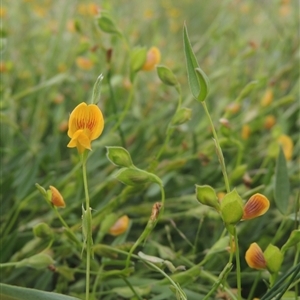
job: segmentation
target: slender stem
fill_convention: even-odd
[[[110,95],[113,111],[113,112],[117,117],[117,109],[115,96],[111,83],[111,68],[110,65],[107,74],[107,80],[109,88]],[[122,130],[121,126],[118,126],[117,128],[119,132],[120,137],[122,144],[123,147],[126,148],[126,145],[123,131]]]
[[[257,275],[252,285],[251,289],[247,298],[247,300],[249,300],[253,299],[253,295],[258,283],[258,279],[259,280],[261,276],[261,272],[260,270],[257,274]]]
[[[3,268],[8,267],[17,266],[19,262],[7,262],[9,263],[4,263],[0,264],[0,269]]]
[[[240,300],[242,299],[241,294],[241,270],[240,261],[239,250],[238,239],[237,230],[235,226],[234,233],[234,239],[236,247],[235,246],[236,262],[237,282],[238,294],[238,299]]]
[[[137,80],[135,79],[131,87],[130,93],[128,97],[127,102],[123,111],[118,120],[117,124],[114,126],[112,130],[113,132],[117,130],[120,126],[122,122],[127,114],[132,103],[134,94],[135,87]]]
[[[92,235],[91,228],[88,226],[86,234],[86,284],[86,300],[89,300],[89,296],[90,276],[90,267],[91,251],[91,247]],[[84,186],[86,202],[86,211],[90,210],[90,202],[88,190],[87,181],[86,163],[86,159],[82,159],[83,178]],[[92,220],[88,220],[86,221],[90,223],[88,224],[91,224]],[[91,213],[86,215],[91,216]]]
[[[227,193],[231,192],[230,191],[230,187],[227,173],[226,168],[225,162],[222,150],[220,146],[220,145],[217,134],[216,133],[214,125],[210,115],[205,101],[200,102],[202,103],[203,107],[208,118],[210,123],[214,138],[218,154],[219,159],[221,166],[222,171],[225,183]]]

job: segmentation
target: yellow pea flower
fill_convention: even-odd
[[[261,249],[258,245],[257,243],[252,243],[249,248],[246,252],[245,257],[246,261],[250,268],[258,269],[258,270],[267,268],[267,264],[263,253]]]
[[[59,207],[65,207],[65,203],[63,198],[59,191],[53,186],[49,186],[49,187],[51,191],[52,196],[51,197],[51,202],[54,206]]]
[[[241,132],[242,139],[247,140],[249,137],[251,133],[251,129],[249,125],[248,124],[244,124],[242,128],[242,134]]]
[[[157,64],[159,64],[161,57],[161,55],[159,49],[156,47],[151,47],[147,53],[146,61],[145,62],[142,68],[142,70],[146,71],[150,71],[154,69]]]
[[[93,104],[88,105],[82,101],[72,112],[69,119],[68,130],[68,135],[71,139],[71,140],[66,147],[72,148],[77,147],[79,153],[83,153],[85,149],[91,150],[91,141],[97,139],[101,134],[103,130],[104,126],[104,119],[101,111],[97,105]]]
[[[259,193],[257,193],[250,197],[250,198],[247,202],[244,207],[244,211],[243,215],[242,220],[249,220],[265,214],[269,208],[270,204],[269,200],[263,195]]]
[[[127,230],[129,223],[129,219],[127,215],[124,215],[116,221],[114,225],[109,229],[109,233],[114,236],[117,236],[122,234]]]
[[[282,146],[282,149],[284,153],[286,160],[289,161],[291,160],[293,152],[293,142],[291,138],[289,136],[285,135],[281,135],[278,139],[279,144]]]
[[[266,107],[270,105],[273,101],[274,96],[273,91],[271,88],[268,88],[265,92],[261,100],[261,105],[262,107]]]
[[[83,70],[89,70],[93,68],[94,64],[94,62],[88,58],[84,57],[80,57],[82,56],[76,58],[76,63],[79,68]]]
[[[274,115],[268,115],[265,117],[264,124],[264,128],[266,129],[270,129],[275,125],[276,121],[276,119]]]

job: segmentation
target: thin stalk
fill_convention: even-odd
[[[261,275],[261,271],[259,271],[255,279],[253,284],[252,285],[251,289],[247,298],[247,300],[249,300],[253,299],[253,295],[258,283],[259,278],[260,280]]]
[[[236,258],[236,263],[237,281],[238,295],[238,299],[242,299],[241,294],[241,270],[240,261],[239,250],[238,239],[237,230],[235,226],[234,233],[235,250]]]
[[[230,187],[227,173],[226,168],[225,162],[222,150],[220,146],[219,140],[215,130],[215,128],[209,112],[205,101],[200,102],[202,103],[204,110],[209,120],[210,125],[212,130],[216,146],[217,151],[218,153],[218,157],[220,162],[223,175],[225,183],[227,193],[231,192],[230,191]]]
[[[123,110],[123,111],[119,118],[117,123],[113,128],[112,130],[113,132],[117,130],[120,126],[128,112],[133,100],[134,92],[137,80],[135,79],[131,87],[130,93],[127,100],[125,107]]]
[[[91,252],[91,248],[92,234],[91,230],[87,230],[86,235],[86,284],[86,300],[89,300],[89,295],[90,277],[90,266]],[[90,202],[88,190],[87,181],[86,163],[86,159],[83,159],[82,161],[83,177],[84,187],[86,202],[86,210],[87,212],[90,208]],[[90,221],[90,225],[92,220],[87,220]],[[87,228],[90,229],[92,228]]]
[[[110,65],[107,74],[107,80],[109,88],[110,95],[113,111],[113,112],[117,117],[117,109],[115,96],[111,83],[111,70]],[[126,148],[126,145],[123,131],[122,130],[121,126],[118,126],[117,128],[119,132],[119,134],[122,144],[123,147]]]

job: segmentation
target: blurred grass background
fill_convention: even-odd
[[[101,209],[121,193],[125,187],[111,177],[115,169],[105,157],[105,146],[122,145],[118,132],[112,130],[118,117],[114,112],[106,79],[107,71],[111,68],[113,89],[119,115],[124,107],[129,93],[129,56],[126,44],[118,37],[101,32],[95,19],[100,9],[109,12],[132,48],[136,46],[159,47],[162,57],[161,62],[176,74],[182,87],[183,105],[192,109],[192,119],[187,123],[177,127],[155,172],[164,181],[167,199],[164,216],[143,249],[145,253],[156,255],[190,267],[203,258],[204,252],[217,241],[223,229],[222,220],[213,212],[198,205],[194,195],[194,184],[208,184],[224,193],[224,184],[209,127],[200,105],[193,100],[188,87],[182,39],[182,29],[185,21],[199,64],[211,80],[211,92],[207,101],[221,139],[231,183],[246,200],[254,189],[264,194],[271,200],[271,210],[264,217],[240,224],[239,229],[241,252],[242,256],[251,242],[258,242],[264,249],[275,235],[278,247],[283,244],[294,225],[292,220],[286,221],[280,233],[275,234],[283,219],[273,203],[274,175],[279,136],[288,135],[295,145],[288,163],[291,186],[291,211],[299,190],[299,60],[299,4],[295,1],[212,1],[115,1],[71,1],[1,1],[1,3],[1,140],[1,263],[23,258],[42,249],[42,244],[20,252],[23,246],[34,240],[32,227],[44,221],[59,232],[60,223],[35,189],[36,182],[44,186],[55,185],[64,196],[67,206],[61,213],[68,224],[79,228],[82,202],[84,197],[79,161],[76,151],[68,148],[67,123],[69,114],[78,103],[90,101],[94,82],[101,72],[104,76],[100,105],[106,121],[104,133],[94,144],[88,163],[88,175],[92,206],[96,215],[95,236],[103,219]],[[121,126],[125,136],[126,146],[136,166],[146,169],[164,142],[167,126],[176,109],[177,97],[175,90],[162,84],[155,71],[139,73],[132,107]],[[118,214],[127,214],[132,222],[126,236],[119,239],[106,236],[103,242],[113,245],[135,240],[141,233],[151,211],[152,204],[159,199],[159,190],[153,185],[147,189],[127,196],[112,211]],[[29,272],[26,268],[4,270],[1,282],[77,295],[84,282],[79,273],[73,281],[43,270]],[[72,250],[72,245],[61,235],[53,247],[53,256],[59,265],[80,268],[80,260]],[[226,263],[228,255],[223,252],[210,259],[204,268],[217,275]],[[138,279],[147,282],[160,276],[139,266],[132,280]],[[189,292],[205,293],[205,280],[184,283]],[[242,258],[244,291],[253,280],[253,275]],[[237,101],[240,91],[253,80],[256,85],[251,92]],[[102,292],[123,284],[112,279],[103,283]],[[290,268],[294,253],[290,252],[286,258],[282,269]],[[229,119],[230,129],[218,122],[221,117]],[[106,57],[108,49],[113,50],[110,66]],[[272,116],[272,126],[266,126],[266,118]],[[104,299],[116,299],[113,292]],[[234,276],[229,275],[229,281],[234,286]],[[265,100],[267,92],[271,100]]]

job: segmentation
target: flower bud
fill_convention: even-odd
[[[220,210],[220,206],[217,195],[216,194],[213,188],[207,185],[200,186],[196,185],[196,196],[198,201],[203,204],[214,208],[218,211]]]
[[[150,71],[154,69],[157,64],[159,64],[161,57],[161,55],[159,49],[156,47],[151,47],[148,51],[147,53],[146,60],[142,68],[145,71]]]
[[[65,203],[63,198],[59,191],[53,186],[48,187],[50,188],[51,194],[51,202],[54,206],[59,207],[65,207]]]
[[[268,270],[272,273],[277,273],[280,269],[283,259],[283,254],[278,247],[275,246],[271,244],[269,244],[269,245],[265,251],[264,250],[264,255],[267,265]]]
[[[178,85],[178,82],[176,77],[170,69],[162,65],[159,65],[155,68],[157,69],[157,73],[160,79],[163,83],[167,85],[174,86]]]
[[[241,197],[239,195],[235,189],[233,191],[225,195],[223,199],[220,204],[221,213],[223,220],[226,224],[232,225],[235,224],[240,221],[243,215],[243,205]]]
[[[111,34],[116,34],[120,36],[121,36],[121,33],[117,27],[115,23],[109,14],[102,12],[100,17],[98,19],[98,25],[102,31]]]
[[[252,243],[249,248],[246,252],[245,257],[246,261],[250,268],[258,269],[258,270],[262,269],[266,269],[267,266],[265,258],[263,253],[261,249],[258,245],[257,243]]]
[[[127,185],[132,186],[137,186],[145,184],[152,182],[155,182],[161,185],[162,184],[160,179],[155,175],[139,169],[135,168],[134,169],[130,168],[122,168],[115,176],[118,180]]]
[[[191,109],[182,107],[176,112],[172,119],[172,125],[179,125],[185,123],[191,119],[192,110]]]
[[[262,98],[261,101],[261,106],[264,107],[268,106],[272,103],[274,95],[273,94],[273,90],[269,88],[265,91],[265,93]]]
[[[125,149],[121,147],[106,147],[107,149],[107,157],[111,162],[117,166],[121,167],[125,167],[129,168],[133,166],[133,163],[130,155],[128,151]]]
[[[114,225],[109,229],[109,233],[114,236],[117,236],[123,234],[128,228],[129,223],[129,219],[127,215],[124,215],[116,221]]]
[[[298,230],[293,230],[290,235],[290,236],[285,244],[282,246],[281,251],[284,252],[288,249],[297,244],[300,242],[300,229],[296,229]]]
[[[24,259],[19,262],[18,261],[17,267],[30,267],[36,269],[41,269],[46,268],[50,265],[52,265],[56,262],[52,259],[52,257],[45,253],[39,253],[39,254],[31,256],[31,257]]]
[[[265,214],[269,208],[270,204],[269,200],[263,195],[259,193],[254,194],[256,195],[251,196],[249,200],[247,202],[244,207],[244,211],[242,219],[245,220],[249,220]]]
[[[43,239],[52,239],[54,235],[53,232],[53,231],[49,226],[48,224],[44,223],[40,223],[33,228],[33,232],[35,236],[40,238]]]

